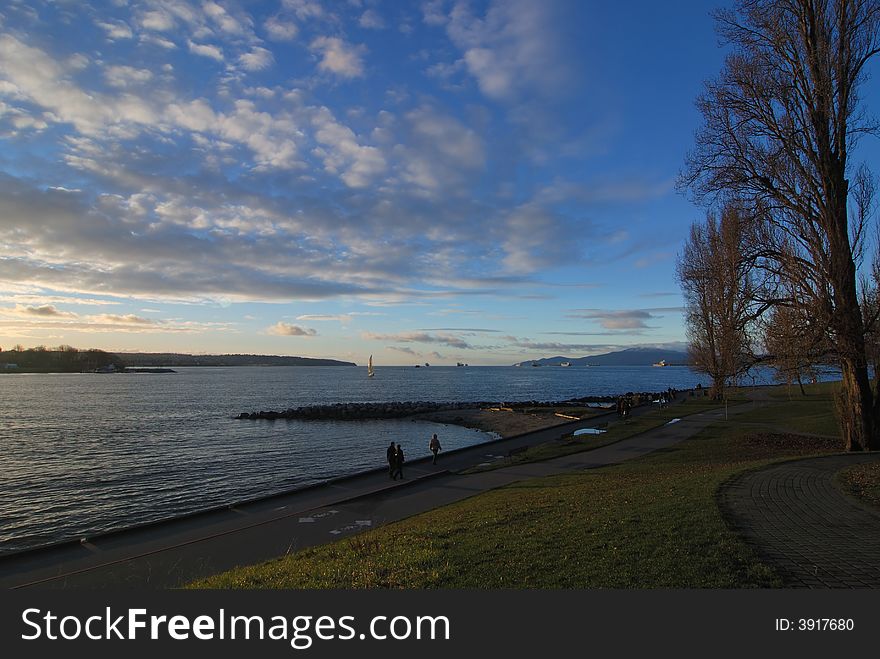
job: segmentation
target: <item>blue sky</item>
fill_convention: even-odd
[[[539,356],[595,354],[620,347],[681,342],[685,339],[674,263],[690,224],[703,213],[675,191],[674,182],[700,120],[693,103],[704,82],[723,65],[707,3],[428,0],[423,2],[297,0],[247,1],[148,0],[89,3],[78,0],[7,0],[0,16],[0,347],[67,344],[124,351],[247,352],[329,357],[389,364],[507,364]]]

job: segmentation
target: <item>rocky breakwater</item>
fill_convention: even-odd
[[[293,419],[302,420],[350,420],[398,418],[438,411],[479,408],[499,404],[487,402],[467,402],[445,403],[417,401],[411,402],[361,403],[341,403],[325,405],[312,405],[277,411],[244,412],[238,415],[237,419],[257,420],[261,419],[270,420]]]
[[[590,396],[562,401],[527,401],[505,402],[492,401],[446,402],[413,401],[407,402],[355,403],[341,403],[321,405],[310,405],[279,411],[242,412],[235,418],[245,420],[281,420],[285,419],[306,420],[348,420],[400,418],[441,411],[472,409],[485,409],[514,412],[532,411],[536,408],[555,408],[576,407],[591,403],[603,406],[612,404],[617,401],[617,396]],[[644,393],[635,394],[631,392],[627,395],[633,398],[636,405],[654,400],[660,394]]]

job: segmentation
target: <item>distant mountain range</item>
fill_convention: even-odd
[[[151,366],[183,367],[188,366],[356,366],[355,363],[329,359],[321,359],[286,356],[238,354],[214,355],[197,355],[174,353],[117,353],[118,357],[128,367]]]
[[[686,352],[668,349],[646,348],[640,348],[636,347],[614,352],[577,358],[559,356],[521,362],[517,366],[529,366],[536,364],[540,366],[557,366],[567,361],[571,367],[580,366],[647,366],[664,361],[668,365],[687,365],[688,357]]]

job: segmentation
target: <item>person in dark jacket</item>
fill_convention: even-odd
[[[432,464],[436,465],[437,461],[437,456],[441,448],[440,442],[436,433],[434,433],[429,443],[429,449],[433,455],[433,460]]]
[[[394,473],[396,465],[396,450],[395,443],[392,441],[386,452],[387,461],[389,466],[389,477],[394,479]]]
[[[394,469],[392,475],[392,479],[396,480],[398,476],[402,479],[404,479],[403,472],[404,457],[404,453],[402,448],[400,444],[397,444],[395,454]]]

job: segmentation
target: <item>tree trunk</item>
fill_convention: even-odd
[[[853,364],[848,358],[841,358],[842,380],[841,387],[838,397],[837,410],[846,450],[853,451],[872,450],[877,444],[875,436],[874,409],[873,395],[866,366]]]

